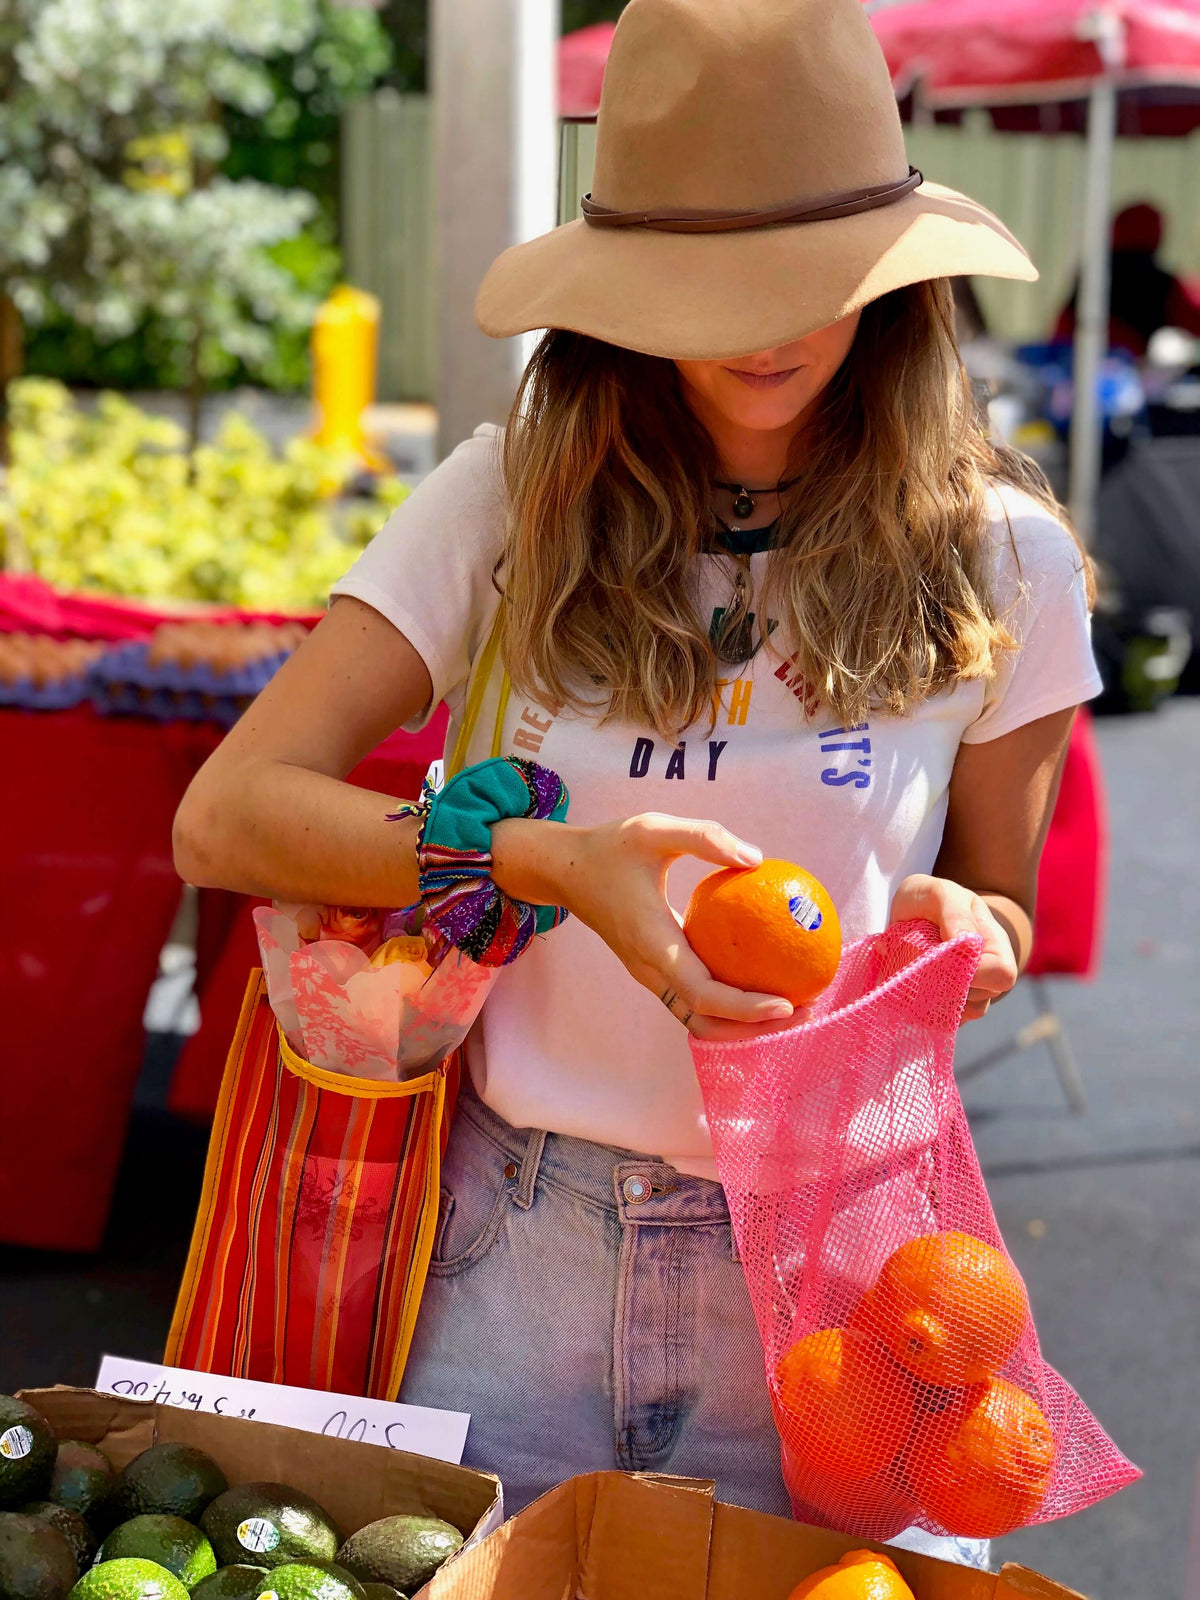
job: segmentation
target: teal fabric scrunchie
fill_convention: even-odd
[[[568,915],[563,907],[534,905],[506,896],[492,881],[491,826],[506,817],[528,817],[562,822],[566,817],[570,797],[558,774],[534,762],[514,757],[489,759],[466,768],[435,793],[427,784],[421,802],[398,809],[393,818],[424,813],[416,849],[420,892],[425,909],[426,925],[481,966],[500,966],[515,961],[536,934],[548,932]]]

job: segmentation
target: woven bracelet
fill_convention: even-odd
[[[420,896],[425,910],[425,932],[458,949],[480,966],[503,966],[515,960],[535,936],[561,923],[567,914],[563,907],[534,905],[508,896],[492,880],[491,826],[512,816],[565,821],[569,798],[565,785],[554,771],[522,758],[493,758],[465,768],[437,792],[427,782],[420,801],[407,803],[389,815],[388,821],[415,815],[422,819],[416,846]]]

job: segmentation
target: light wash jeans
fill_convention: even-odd
[[[400,1398],[410,1403],[471,1413],[464,1463],[501,1476],[509,1515],[571,1475],[599,1469],[643,1470],[716,1480],[718,1499],[790,1517],[755,1324],[720,1184],[685,1175],[653,1157],[542,1132],[514,1129],[479,1101],[467,1082],[460,1097],[443,1170],[442,1212],[422,1308]],[[987,1565],[986,1542],[940,1539],[912,1528],[894,1542],[967,1565]]]

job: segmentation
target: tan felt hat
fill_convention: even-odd
[[[725,359],[777,347],[835,321],[890,290],[925,279],[961,274],[1032,280],[1038,275],[1023,249],[995,216],[961,193],[925,181],[909,167],[895,98],[882,52],[859,0],[630,0],[619,21],[606,68],[599,114],[593,188],[581,218],[504,252],[491,266],[477,296],[476,313],[484,333],[500,338],[543,327],[570,329],[649,354],[684,359]]]

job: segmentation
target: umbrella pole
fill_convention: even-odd
[[[1081,273],[1074,344],[1074,388],[1070,448],[1069,505],[1076,528],[1087,542],[1093,535],[1102,454],[1103,422],[1097,391],[1099,371],[1107,349],[1110,272],[1110,211],[1117,100],[1115,80],[1107,75],[1094,81],[1089,100]]]

